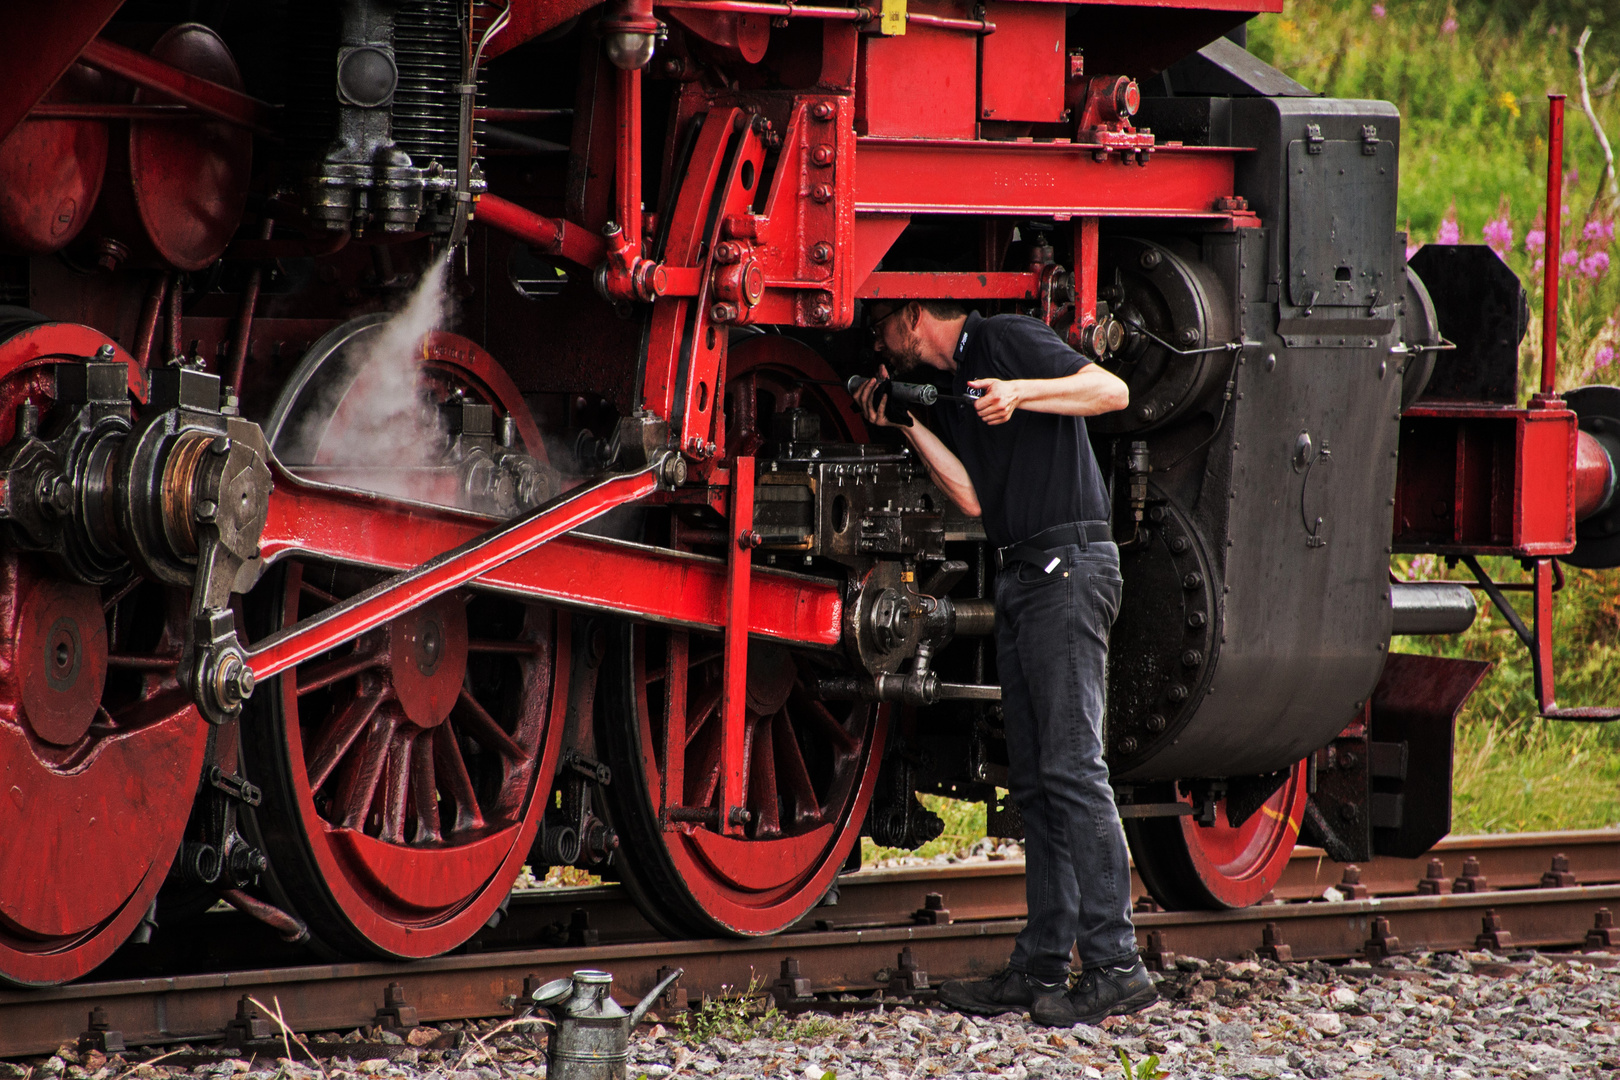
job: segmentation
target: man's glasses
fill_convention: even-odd
[[[874,322],[870,323],[868,327],[872,341],[875,342],[880,339],[884,323],[904,311],[906,307],[902,306],[891,311]]]

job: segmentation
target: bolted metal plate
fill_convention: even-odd
[[[1395,301],[1395,233],[1389,226],[1396,214],[1395,149],[1392,141],[1328,140],[1313,143],[1294,139],[1288,147],[1289,217],[1289,295],[1294,304],[1307,308],[1318,306],[1364,306]],[[1364,152],[1369,145],[1376,145],[1376,153]]]

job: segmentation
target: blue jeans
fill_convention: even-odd
[[[1130,875],[1126,844],[1103,757],[1102,729],[1109,630],[1119,609],[1122,588],[1117,545],[1105,542],[1051,549],[1064,560],[1050,575],[1025,562],[1010,563],[996,578],[997,657],[1009,758],[1009,794],[1024,819],[1028,923],[1017,939],[1009,966],[1046,982],[1067,977],[1076,945],[1083,969],[1135,962],[1137,952],[1131,916]]]

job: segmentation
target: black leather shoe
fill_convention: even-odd
[[[1075,987],[1064,994],[1037,998],[1031,1005],[1031,1018],[1044,1026],[1065,1027],[1078,1023],[1095,1024],[1109,1016],[1133,1013],[1157,1001],[1159,994],[1143,964],[1138,960],[1133,966],[1090,969],[1085,972]]]
[[[1008,968],[987,979],[948,981],[939,988],[937,1000],[948,1007],[964,1013],[987,1016],[1030,1009],[1036,1002],[1047,999],[1061,999],[1065,988],[1065,981],[1049,983],[1042,982],[1025,973]]]

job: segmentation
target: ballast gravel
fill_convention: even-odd
[[[632,1041],[628,1080],[907,1080],[945,1076],[1005,1080],[1069,1077],[1146,1077],[1370,1078],[1585,1077],[1620,1069],[1620,975],[1609,956],[1475,953],[1403,957],[1381,966],[1182,960],[1161,978],[1161,1001],[1133,1016],[1057,1030],[1038,1027],[1016,1013],[986,1020],[916,1005],[863,1009],[850,1000],[837,1005],[846,1012],[730,1024],[729,1037],[698,1037],[702,1024],[684,1028],[670,1018],[638,1030]],[[0,1064],[0,1080],[532,1080],[547,1075],[541,1037],[485,1023],[414,1029],[405,1037],[378,1030],[308,1037],[321,1062],[317,1068],[275,1050],[235,1058],[203,1045],[154,1054],[105,1055],[63,1047],[55,1056]]]

